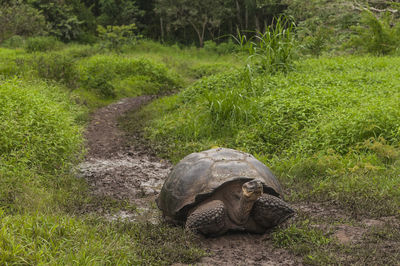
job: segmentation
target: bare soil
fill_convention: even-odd
[[[155,97],[149,96],[143,96],[135,98],[128,98],[100,109],[92,114],[90,123],[85,134],[88,152],[85,160],[78,168],[79,175],[87,179],[93,195],[104,196],[117,200],[127,201],[137,206],[137,211],[122,211],[106,214],[109,219],[127,219],[131,221],[147,221],[157,224],[161,222],[161,215],[155,204],[155,200],[172,166],[170,162],[158,158],[140,141],[133,142],[128,139],[140,137],[124,131],[119,127],[118,119],[129,112],[140,109],[144,105],[150,102]],[[201,258],[198,265],[301,265],[302,258],[294,255],[285,249],[275,248],[269,238],[269,234],[259,235],[240,233],[232,233],[216,238],[207,238],[199,237],[198,241],[203,248],[209,252],[209,256]],[[347,216],[345,212],[334,208],[328,208],[324,205],[316,203],[299,203],[294,206],[298,212],[316,218],[343,221],[333,228],[325,226],[322,221],[320,229],[332,231],[339,243],[350,244],[361,241],[368,227],[382,226],[387,221],[370,219],[365,219],[356,225],[346,223]]]

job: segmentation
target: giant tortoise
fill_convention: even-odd
[[[188,155],[175,166],[167,178],[157,199],[157,204],[163,213],[165,219],[175,224],[185,224],[186,229],[201,234],[214,236],[222,234],[229,230],[237,230],[260,233],[281,223],[293,215],[294,211],[282,198],[282,192],[281,187],[276,178],[266,166],[251,155],[240,151],[224,148],[218,148]]]

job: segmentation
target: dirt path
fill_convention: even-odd
[[[120,129],[118,123],[118,118],[130,111],[136,110],[154,98],[149,96],[125,99],[100,109],[93,114],[85,135],[87,142],[88,154],[84,163],[79,166],[80,175],[86,178],[94,195],[107,196],[119,200],[125,200],[135,204],[139,209],[139,213],[121,212],[114,214],[109,218],[124,218],[139,221],[149,220],[154,223],[160,223],[160,213],[153,202],[161,188],[164,179],[168,174],[171,168],[171,163],[159,159],[149,153],[147,149],[139,146],[133,147],[128,144],[127,134]],[[289,254],[286,250],[276,249],[270,244],[266,244],[263,235],[231,234],[225,236],[200,240],[202,247],[210,252],[211,256],[202,258],[199,265],[299,265],[299,261]]]
[[[140,96],[142,97],[123,99],[118,102],[100,109],[93,113],[85,135],[87,142],[88,153],[85,159],[85,162],[79,165],[79,174],[86,178],[93,194],[101,197],[105,196],[113,199],[126,201],[138,206],[138,212],[128,212],[122,211],[109,217],[111,218],[124,218],[132,220],[149,220],[154,223],[158,222],[158,213],[154,212],[155,207],[153,203],[155,197],[162,185],[165,177],[171,169],[171,163],[160,160],[149,154],[144,148],[129,146],[127,139],[127,134],[119,128],[118,118],[130,111],[138,109],[143,105],[147,103],[155,97],[150,96]]]
[[[87,142],[88,154],[84,163],[79,166],[80,175],[86,178],[91,188],[92,193],[99,196],[106,196],[113,199],[127,201],[137,206],[138,212],[121,211],[108,216],[112,219],[122,218],[134,221],[149,221],[157,225],[161,220],[160,213],[156,207],[154,201],[160,190],[164,180],[172,166],[169,162],[161,160],[153,155],[142,145],[138,144],[134,147],[130,144],[129,137],[136,137],[121,130],[118,124],[118,118],[131,111],[137,110],[155,97],[142,96],[141,97],[125,99],[98,110],[93,114],[85,135]],[[199,239],[202,247],[209,252],[210,256],[201,258],[199,265],[301,265],[302,258],[295,256],[287,250],[273,247],[272,242],[268,240],[268,235],[256,235],[237,233],[215,238],[203,238]],[[333,229],[334,235],[341,244],[354,243],[360,241],[367,228],[377,226],[384,221],[368,219],[361,222],[361,227],[347,225],[341,223]],[[294,206],[299,212],[315,218],[321,217],[334,221],[341,221],[346,220],[346,213],[334,208],[330,209],[314,203],[300,204]],[[324,224],[320,224],[322,229],[326,229]]]

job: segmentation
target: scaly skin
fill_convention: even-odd
[[[251,214],[253,217],[255,222],[260,225],[266,229],[271,228],[283,222],[294,215],[294,210],[285,202],[279,198],[268,194],[264,194],[257,199],[253,207]]]
[[[262,193],[263,189],[261,181],[253,180],[243,184],[240,200],[238,200],[236,205],[225,205],[222,200],[215,199],[208,202],[200,203],[189,215],[186,222],[186,229],[196,233],[200,233],[204,235],[213,236],[221,235],[229,230],[245,230],[256,233],[262,233],[271,228],[283,222],[294,215],[294,210],[285,202],[280,198],[267,194]],[[228,213],[226,206],[231,206],[232,210]],[[215,197],[224,198],[220,195],[215,195]]]
[[[186,223],[186,230],[189,230],[195,233],[201,233],[201,234],[214,236],[222,234],[227,231],[225,224],[226,214],[225,207],[222,201],[215,200],[210,202],[200,205],[195,211],[188,216]]]

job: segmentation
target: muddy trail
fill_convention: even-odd
[[[139,109],[152,100],[154,96],[142,96],[134,98],[128,98],[100,109],[93,113],[85,134],[88,152],[84,162],[79,165],[79,174],[87,180],[93,194],[102,197],[106,197],[131,203],[137,207],[137,211],[121,211],[111,214],[106,214],[111,219],[127,219],[131,221],[146,222],[157,224],[161,222],[161,214],[155,204],[155,199],[161,189],[162,185],[172,166],[170,162],[158,158],[139,141],[133,142],[128,139],[138,137],[123,131],[120,127],[118,121],[120,117],[128,113]],[[199,238],[200,244],[210,254],[198,261],[198,265],[302,265],[302,258],[293,254],[287,250],[274,247],[269,234],[259,235],[240,233],[233,233],[215,238]],[[343,223],[348,215],[342,211],[315,203],[299,203],[294,206],[298,213],[297,217],[304,215],[336,221],[343,221],[333,228],[325,228],[323,223],[320,227],[325,230],[330,230],[337,240],[343,244],[350,244],[359,242],[369,227],[379,226],[386,221],[367,219],[363,220],[357,225],[351,225]]]

